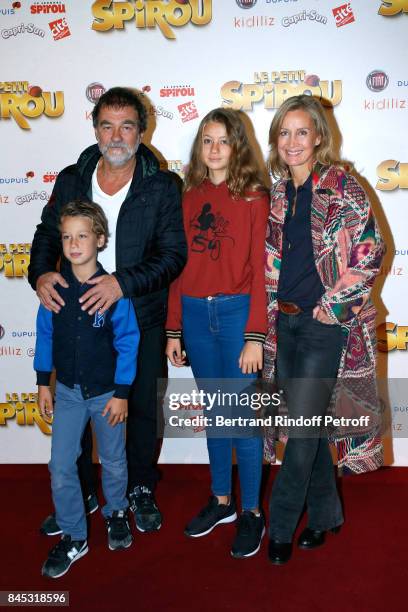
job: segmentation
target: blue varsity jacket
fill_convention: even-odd
[[[114,303],[107,312],[101,315],[97,312],[91,316],[82,310],[78,299],[92,286],[77,280],[71,269],[65,269],[63,275],[70,287],[66,288],[58,287],[59,293],[64,300],[65,305],[58,314],[52,313],[40,305],[37,317],[37,330],[34,368],[37,373],[37,385],[49,385],[51,372],[55,368],[58,381],[71,388],[78,383],[85,400],[114,390],[114,397],[127,399],[131,385],[136,375],[137,356],[140,334],[133,306],[130,299],[123,298]],[[98,263],[98,269],[93,278],[107,273]]]

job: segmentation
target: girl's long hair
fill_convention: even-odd
[[[278,178],[286,178],[290,176],[288,167],[284,161],[280,158],[278,151],[278,139],[283,120],[287,113],[291,111],[300,110],[307,112],[312,119],[317,133],[320,138],[320,144],[315,147],[315,160],[323,165],[337,165],[341,167],[344,165],[337,157],[335,153],[332,134],[322,105],[319,100],[311,96],[303,94],[291,97],[285,100],[275,114],[270,127],[269,136],[270,154],[268,160],[268,167],[273,177]]]
[[[192,146],[189,166],[185,179],[185,191],[195,187],[199,187],[208,175],[208,169],[202,159],[203,131],[206,125],[211,122],[219,123],[225,126],[231,150],[230,164],[227,170],[226,183],[231,194],[235,197],[247,197],[249,192],[260,191],[267,191],[260,167],[251,148],[240,111],[224,108],[216,108],[208,113],[202,120]]]

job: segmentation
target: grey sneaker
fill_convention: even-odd
[[[62,531],[59,526],[56,520],[55,512],[46,517],[41,525],[39,532],[43,535],[52,536],[62,534]],[[89,515],[93,514],[99,507],[97,498],[96,494],[90,494],[84,502],[86,514]]]
[[[110,550],[118,550],[125,549],[131,546],[133,540],[128,520],[127,519],[127,511],[122,510],[112,512],[112,516],[107,518],[106,522],[108,534],[108,545]]]
[[[236,520],[237,516],[236,512],[235,503],[232,497],[229,504],[219,504],[218,499],[214,496],[209,497],[209,503],[200,511],[198,515],[189,522],[184,531],[185,535],[192,537],[200,537],[206,535],[212,531],[217,525],[221,524],[230,523]]]
[[[135,523],[138,530],[142,532],[151,532],[160,529],[162,521],[162,516],[156,504],[152,491],[147,486],[135,486],[129,495],[130,508],[134,515]]]
[[[64,535],[55,547],[51,548],[48,558],[42,568],[42,575],[51,578],[58,578],[67,573],[72,564],[86,554],[87,554],[88,550],[87,540],[73,541],[69,535]]]

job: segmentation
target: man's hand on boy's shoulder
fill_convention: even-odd
[[[118,423],[121,423],[125,421],[128,415],[128,403],[127,399],[120,399],[113,396],[107,403],[102,413],[103,418],[104,417],[109,414],[108,421],[110,425],[114,426]]]
[[[109,309],[111,305],[123,297],[123,293],[119,284],[115,276],[111,274],[107,274],[88,280],[88,284],[94,285],[80,298],[80,302],[82,305],[82,310],[87,311],[89,315],[93,315],[97,310],[102,314]]]
[[[53,400],[50,388],[49,386],[38,385],[38,405],[42,416],[46,418],[50,418],[53,414]]]
[[[39,276],[36,285],[36,292],[42,305],[48,310],[57,313],[59,312],[62,306],[65,306],[65,302],[54,287],[58,284],[65,288],[69,286],[60,273],[56,272],[48,272]]]

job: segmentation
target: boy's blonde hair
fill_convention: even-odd
[[[104,236],[105,240],[104,244],[100,247],[98,247],[98,251],[104,250],[107,246],[109,235],[108,221],[102,208],[97,204],[93,202],[84,200],[76,199],[64,205],[59,216],[59,229],[61,229],[61,223],[63,218],[68,217],[74,217],[81,216],[90,219],[93,233],[95,233],[97,237]]]

